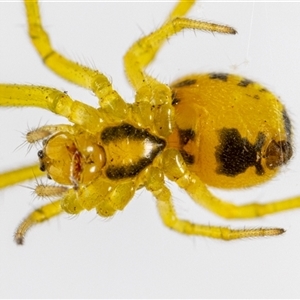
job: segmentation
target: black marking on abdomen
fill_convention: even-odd
[[[262,88],[258,90],[260,91],[258,92],[266,93],[264,92],[269,92],[266,88]]]
[[[216,147],[216,151],[215,153],[216,159],[219,165],[217,169],[217,173],[225,175],[229,177],[233,177],[243,173],[250,167],[253,166],[256,168],[256,174],[260,176],[264,174],[264,170],[261,164],[261,149],[265,142],[265,136],[262,132],[258,133],[257,140],[253,146],[246,138],[242,138],[239,132],[236,128],[223,128],[219,134],[220,145]]]
[[[286,132],[288,142],[289,141],[291,141],[292,129],[292,125],[289,117],[285,109],[283,109],[282,115],[284,123],[284,127]]]
[[[176,92],[173,91],[172,96],[172,104],[173,106],[177,105],[180,101],[180,99],[176,97]]]
[[[180,149],[180,152],[182,156],[182,157],[186,164],[190,165],[194,163],[195,162],[195,158],[194,155],[189,154],[189,153],[182,149],[181,151]]]
[[[248,85],[253,83],[254,82],[248,79],[245,78],[241,80],[237,85],[241,87],[247,87]]]
[[[226,82],[228,78],[228,74],[226,73],[210,73],[209,76],[210,79],[216,79]]]
[[[177,88],[189,86],[193,85],[198,81],[195,79],[188,79],[184,80],[175,84],[171,87],[176,88]]]
[[[195,137],[195,131],[191,129],[188,129],[184,130],[180,129],[178,130],[180,145],[186,145],[189,141],[194,139]]]

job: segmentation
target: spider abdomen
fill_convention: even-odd
[[[250,186],[267,181],[276,174],[280,166],[288,162],[292,155],[291,123],[283,105],[275,95],[259,84],[239,76],[222,73],[209,73],[211,74],[194,75],[184,78],[172,85],[176,124],[178,128],[171,138],[177,146],[190,169],[198,175],[207,185],[226,188],[234,188]]]

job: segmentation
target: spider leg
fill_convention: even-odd
[[[58,132],[68,132],[74,134],[75,131],[73,126],[65,124],[59,124],[61,125],[56,124],[58,125],[46,125],[42,126],[30,131],[26,133],[26,139],[28,143],[35,143],[48,137],[53,134],[57,133]]]
[[[271,228],[241,229],[231,229],[227,227],[216,226],[197,224],[184,220],[178,218],[172,202],[172,197],[169,189],[165,186],[163,173],[160,169],[152,167],[148,174],[148,179],[146,182],[145,187],[153,193],[157,200],[157,206],[162,220],[167,227],[184,234],[193,235],[199,235],[218,239],[229,240],[245,238],[251,237],[268,236],[278,235],[284,233],[284,230],[280,228]]]
[[[41,207],[35,210],[27,216],[17,229],[15,235],[15,240],[17,244],[23,244],[25,235],[30,228],[39,223],[41,223],[59,215],[63,212],[66,212],[70,214],[78,214],[84,209],[90,210],[95,208],[98,214],[104,217],[112,216],[117,210],[122,210],[132,198],[137,188],[138,188],[137,183],[131,180],[127,180],[118,183],[112,184],[110,180],[106,181],[100,178],[91,185],[68,189],[63,186],[39,185],[36,187],[38,195],[42,197],[62,196],[62,198]]]
[[[144,71],[145,67],[153,60],[164,42],[177,33],[185,29],[190,29],[228,34],[235,34],[236,32],[232,27],[205,22],[193,20],[185,18],[179,18],[178,16],[184,15],[186,11],[191,7],[191,3],[181,1],[177,6],[178,10],[175,7],[174,13],[171,12],[170,19],[154,32],[136,41],[127,52],[124,57],[125,71],[129,81],[137,91],[147,84],[159,84],[156,80],[148,75]]]
[[[167,17],[167,21],[172,20],[175,18],[184,16],[191,8],[195,3],[195,0],[185,1],[187,0],[180,0],[175,6],[171,12],[168,18]]]
[[[25,235],[28,230],[33,226],[37,224],[48,220],[62,213],[63,211],[61,207],[61,202],[62,201],[59,200],[52,202],[41,207],[35,210],[27,216],[24,220],[18,227],[15,234],[15,239],[16,243],[21,245],[23,244]]]
[[[38,1],[36,0],[25,0],[25,4],[28,23],[28,29],[31,40],[45,65],[54,72],[63,78],[75,84],[93,91],[100,101],[102,107],[110,107],[113,102],[115,107],[124,107],[127,105],[120,96],[113,88],[107,77],[98,71],[69,60],[52,48],[51,42],[47,33],[43,28],[39,10]]]
[[[28,180],[43,176],[46,174],[41,171],[40,172],[40,167],[37,163],[33,165],[29,166],[10,171],[3,173],[0,174],[0,189],[18,183]]]
[[[61,198],[52,202],[48,204],[44,205],[30,213],[18,227],[15,234],[15,240],[17,244],[23,244],[25,235],[30,228],[38,224],[48,220],[59,215],[64,212],[71,214],[76,214],[80,213],[83,209],[79,202],[78,193],[73,189],[69,189],[63,186],[42,185],[38,185],[36,188],[38,195],[42,197],[53,197],[61,196]]]
[[[235,218],[254,218],[262,216],[295,208],[300,208],[300,197],[296,197],[267,203],[251,203],[243,205],[236,205],[222,200],[216,197],[210,192],[205,184],[193,173],[189,171],[179,152],[173,149],[165,150],[164,157],[164,167],[165,173],[170,180],[174,181],[182,188],[186,190],[193,200],[204,207],[221,216],[228,219]]]
[[[161,201],[158,197],[158,209],[161,217],[166,226],[174,230],[184,234],[193,235],[199,235],[208,237],[213,238],[225,240],[230,240],[246,238],[253,237],[270,236],[279,235],[285,232],[282,228],[266,228],[232,229],[228,227],[216,226],[197,224],[184,220],[178,219],[175,211],[170,197],[168,200]]]
[[[93,132],[98,131],[99,132],[103,125],[100,125],[106,117],[105,113],[81,102],[72,100],[67,94],[54,88],[39,86],[4,84],[0,84],[0,106],[6,106],[10,107],[15,106],[39,107],[65,117],[72,123],[85,127],[87,131]]]

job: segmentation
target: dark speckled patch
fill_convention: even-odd
[[[177,88],[189,86],[193,85],[198,81],[195,79],[187,79],[185,80],[184,80],[175,84],[175,85],[172,86],[176,88]]]
[[[228,78],[228,74],[226,73],[210,73],[209,76],[210,79],[216,79],[226,82]]]
[[[269,92],[266,88],[262,88],[258,91],[261,92]]]
[[[189,141],[194,139],[195,135],[195,134],[194,130],[190,129],[185,130],[179,129],[178,134],[179,132],[179,136],[180,144],[182,145],[186,145]]]
[[[253,83],[253,81],[249,80],[244,78],[244,79],[241,80],[237,85],[241,87],[247,87],[248,85]]]
[[[195,137],[195,131],[191,129],[184,129],[186,130],[179,129],[178,132],[179,137],[179,141],[181,149],[180,152],[184,160],[187,164],[193,164],[195,160],[194,155],[193,155],[189,153],[185,150],[183,149],[185,145],[187,145],[190,140],[192,140],[193,141]]]
[[[289,117],[285,109],[284,109],[282,113],[283,121],[284,121],[284,125],[287,136],[288,141],[292,140],[291,139],[292,131],[292,125]]]
[[[180,99],[176,96],[176,92],[173,92],[172,95],[172,104],[173,106],[177,105],[180,101]]]
[[[258,133],[257,140],[253,146],[247,139],[242,137],[237,129],[233,128],[223,128],[219,133],[220,145],[216,147],[215,157],[218,163],[217,173],[222,174],[226,176],[233,177],[243,173],[250,167],[254,166],[256,169],[256,175],[264,175],[264,170],[261,164],[260,153],[265,141],[265,135],[262,133]]]
[[[190,165],[194,163],[195,161],[195,160],[194,156],[190,154],[184,150],[180,150],[180,152],[186,164]]]

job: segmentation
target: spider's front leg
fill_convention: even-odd
[[[149,97],[153,91],[151,91],[151,84],[159,84],[156,80],[145,73],[144,69],[155,57],[157,53],[162,46],[164,42],[177,33],[185,29],[190,29],[211,32],[216,32],[226,34],[235,34],[236,30],[228,26],[205,22],[193,20],[186,18],[182,18],[189,9],[190,9],[194,2],[187,2],[183,0],[177,4],[167,20],[162,26],[152,33],[140,39],[132,45],[124,57],[125,70],[129,81],[137,91],[146,86],[150,85],[149,90]],[[158,97],[153,100],[158,101],[157,104],[162,100]]]
[[[73,100],[65,93],[53,88],[37,86],[6,84],[0,84],[0,106],[13,107],[39,107],[50,111],[54,113],[67,118],[71,122],[81,126],[91,132],[99,132],[102,128],[101,124],[105,117],[105,113],[101,113],[96,109],[79,101]]]
[[[16,107],[39,107],[68,118],[73,123],[83,127],[85,129],[90,132],[99,131],[102,129],[102,119],[107,118],[105,113],[78,101],[74,101],[65,93],[53,88],[37,86],[6,84],[0,84],[0,106],[11,107],[15,106]],[[10,185],[30,179],[33,179],[42,176],[43,174],[36,165],[26,167],[0,174],[0,189]],[[33,132],[43,136],[43,131],[48,135],[52,133],[51,130],[60,130],[61,126],[45,126]],[[29,136],[28,142],[33,142],[37,141],[38,137]],[[69,126],[69,131],[71,127]]]
[[[0,174],[0,189],[3,188],[13,185],[17,183],[32,179],[38,178],[39,177],[44,176],[44,173],[40,171],[40,166],[36,164],[35,164],[28,166],[14,170],[3,173]]]
[[[54,72],[63,78],[75,84],[91,90],[98,98],[102,108],[109,116],[112,111],[116,119],[117,118],[124,119],[128,113],[126,104],[117,92],[113,88],[110,82],[106,76],[98,71],[92,69],[70,60],[62,55],[53,48],[49,36],[43,27],[40,15],[38,1],[36,0],[25,0],[26,14],[27,12],[28,31],[32,42],[45,65]]]

